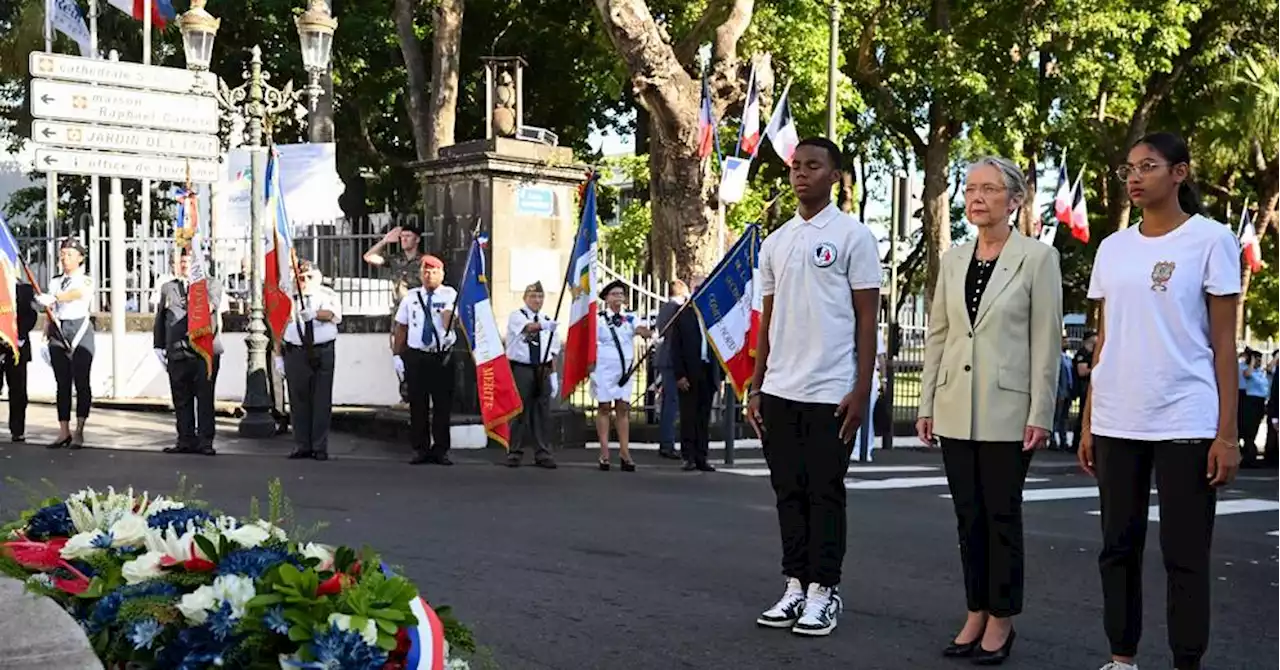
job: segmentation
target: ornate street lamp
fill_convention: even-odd
[[[265,319],[264,303],[266,192],[265,182],[267,157],[263,134],[266,120],[291,108],[299,102],[302,92],[294,90],[291,80],[280,90],[269,84],[270,74],[262,71],[261,47],[253,46],[248,69],[243,73],[244,83],[233,89],[220,79],[213,94],[222,109],[244,116],[248,123],[248,148],[251,160],[251,242],[250,303],[248,327],[246,384],[243,405],[245,412],[237,430],[242,437],[265,438],[275,435],[276,425],[270,412],[272,408],[267,373],[268,326]],[[213,44],[220,21],[205,10],[206,0],[192,0],[191,9],[179,18],[188,68],[195,70],[207,70],[210,64]],[[303,42],[304,64],[310,74],[315,66],[327,70],[332,39],[337,22],[329,16],[327,4],[320,0],[312,0],[310,7],[298,20],[299,32]],[[316,72],[311,78],[318,84],[307,90],[314,108],[316,98],[322,93]]]
[[[337,20],[332,17],[328,3],[324,0],[310,0],[308,9],[295,20],[300,39],[303,64],[309,76],[306,91],[308,95],[310,110],[315,111],[318,98],[323,91],[319,83],[321,77],[329,67],[333,36],[337,26]]]

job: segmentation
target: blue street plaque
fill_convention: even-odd
[[[518,188],[516,196],[516,214],[524,216],[547,217],[555,217],[555,194],[553,190],[546,187],[525,186]]]

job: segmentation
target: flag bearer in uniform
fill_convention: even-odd
[[[637,321],[635,315],[625,310],[626,286],[622,281],[616,280],[604,287],[599,295],[605,306],[599,313],[596,336],[597,356],[595,368],[591,375],[591,390],[598,403],[598,410],[595,421],[600,445],[599,469],[603,471],[610,470],[610,455],[608,441],[611,412],[619,441],[621,467],[624,472],[634,472],[636,468],[629,451],[629,410],[634,388],[634,374],[628,376],[634,357],[634,341],[637,336],[647,338],[650,334],[649,328]]]
[[[292,297],[292,314],[283,334],[284,372],[288,388],[292,424],[296,447],[289,459],[311,458],[318,461],[328,461],[327,447],[332,410],[332,396],[335,368],[335,343],[342,318],[340,301],[337,294],[323,285],[321,272],[306,261],[300,261],[298,268],[298,295]]]
[[[7,383],[9,390],[9,428],[12,442],[17,443],[25,442],[25,422],[28,403],[27,384],[28,366],[32,356],[31,346],[28,333],[34,329],[38,318],[33,287],[26,283],[16,283],[15,288],[14,306],[17,316],[18,338],[15,350],[0,346],[0,364],[3,374],[0,384]]]
[[[507,459],[508,467],[518,467],[521,463],[526,441],[531,441],[535,448],[535,465],[553,470],[557,466],[551,454],[549,430],[552,363],[561,348],[555,333],[556,322],[541,312],[546,294],[540,281],[526,287],[524,294],[524,306],[512,312],[508,320],[506,354],[511,366],[515,383],[522,401],[523,411],[516,419]]]
[[[94,287],[93,280],[84,272],[85,248],[77,238],[67,237],[60,244],[59,260],[63,273],[53,281],[50,292],[35,297],[41,308],[52,308],[55,319],[46,325],[47,347],[43,353],[54,372],[57,387],[56,402],[59,425],[59,436],[48,448],[67,448],[78,449],[84,445],[84,430],[92,403],[90,375],[94,354],[94,334],[90,316]],[[77,423],[74,435],[70,427],[72,388],[76,396],[75,412]]]
[[[410,290],[401,301],[395,317],[393,350],[404,362],[415,454],[410,464],[427,464],[453,465],[449,457],[451,412],[456,374],[451,349],[456,341],[453,316],[457,299],[457,290],[443,284],[445,270],[443,262],[432,254],[421,259],[420,272],[422,285]]]
[[[761,437],[775,493],[783,549],[782,570],[786,583],[783,597],[756,619],[760,626],[791,629],[797,635],[822,636],[834,630],[841,607],[838,589],[846,546],[846,493],[844,482],[856,431],[869,404],[876,352],[880,270],[876,239],[862,223],[840,211],[829,197],[840,173],[841,152],[829,139],[813,138],[799,142],[792,159],[790,180],[799,202],[797,215],[764,240],[758,257],[763,304],[756,363],[747,418]]]
[[[178,436],[175,445],[164,449],[164,453],[196,453],[206,455],[216,455],[213,444],[215,436],[215,387],[223,348],[217,336],[220,330],[220,319],[215,316],[212,321],[214,336],[211,362],[207,362],[196,349],[189,334],[189,277],[192,249],[188,244],[179,248],[175,278],[160,287],[153,331],[153,345],[156,355],[168,373]],[[206,277],[208,310],[211,315],[220,314],[224,289],[216,278]]]

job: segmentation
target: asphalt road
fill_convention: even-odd
[[[245,513],[250,495],[265,496],[266,482],[279,476],[302,522],[328,521],[322,541],[377,547],[391,564],[401,565],[430,602],[451,604],[504,669],[772,669],[790,667],[924,670],[969,666],[942,660],[937,653],[961,623],[964,604],[950,503],[936,454],[879,452],[874,467],[851,472],[849,550],[842,590],[847,610],[830,639],[800,639],[784,631],[757,630],[754,617],[781,593],[773,499],[761,465],[747,458],[733,472],[683,473],[647,454],[635,474],[594,471],[586,457],[563,454],[564,466],[555,471],[495,467],[496,453],[458,453],[455,468],[409,467],[393,460],[350,457],[327,462],[290,462],[280,457],[288,443],[273,441],[259,455],[171,456],[138,450],[146,447],[140,428],[130,448],[50,452],[38,446],[0,443],[0,474],[37,486],[46,477],[60,490],[112,485],[171,492],[181,473],[203,487],[199,496],[229,513]],[[1017,620],[1019,635],[1011,666],[1038,670],[1096,669],[1106,659],[1096,554],[1100,544],[1096,497],[1088,494],[1091,481],[1053,457],[1038,459],[1028,489],[1051,491],[1025,505],[1028,553],[1026,612]],[[1251,670],[1277,667],[1277,481],[1275,471],[1248,471],[1223,497],[1214,545],[1214,636],[1206,668]],[[1146,629],[1142,647],[1143,668],[1170,668],[1165,644],[1164,578],[1157,547],[1158,525],[1152,524],[1146,578]],[[9,518],[27,502],[21,490],[8,482],[0,485],[0,517]],[[155,448],[171,442],[171,433],[155,431]],[[253,446],[242,441],[236,451],[252,454]]]

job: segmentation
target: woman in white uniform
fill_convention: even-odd
[[[634,374],[623,380],[634,360],[634,341],[637,336],[647,338],[650,334],[648,327],[639,323],[634,315],[624,309],[626,290],[624,282],[614,281],[604,287],[599,296],[605,304],[597,318],[597,354],[595,367],[591,375],[591,390],[598,403],[596,426],[600,447],[599,468],[603,471],[610,470],[609,432],[611,412],[617,432],[622,471],[634,472],[636,468],[629,452],[629,410],[634,388]]]
[[[95,351],[93,326],[89,318],[94,289],[92,279],[84,272],[85,250],[79,239],[70,236],[61,242],[59,259],[63,274],[53,280],[49,293],[38,295],[35,300],[41,308],[52,308],[57,323],[46,323],[47,346],[43,354],[53,370],[56,381],[56,402],[59,425],[59,436],[48,448],[81,448],[84,443],[84,429],[92,403],[90,372]],[[77,424],[73,435],[70,426],[72,389],[75,388]]]

